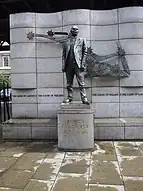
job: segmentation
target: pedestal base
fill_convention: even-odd
[[[79,104],[75,103],[72,103],[68,104],[62,104],[61,103],[60,108],[58,111],[58,148],[64,150],[70,150],[74,151],[81,150],[86,150],[93,149],[94,145],[94,124],[93,113],[94,113],[91,108],[90,105]]]

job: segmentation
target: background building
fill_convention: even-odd
[[[0,51],[0,73],[10,74],[10,68],[11,70],[10,63],[10,51]]]

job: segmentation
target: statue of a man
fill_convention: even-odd
[[[64,103],[68,103],[72,102],[73,98],[73,80],[75,75],[79,86],[79,87],[81,98],[83,104],[89,104],[86,94],[84,78],[85,64],[87,63],[85,63],[87,52],[86,40],[82,38],[79,38],[78,35],[79,31],[77,26],[73,26],[70,31],[68,35],[68,33],[63,33],[64,34],[66,34],[66,36],[61,36],[59,39],[59,34],[63,32],[58,32],[48,31],[48,35],[36,34],[33,36],[42,37],[43,37],[51,39],[61,43],[63,47],[63,52],[62,56],[63,62],[62,67],[62,71],[65,72],[67,81],[67,86],[68,96]],[[32,33],[29,33],[28,39],[32,39]],[[58,34],[57,36],[55,35]]]

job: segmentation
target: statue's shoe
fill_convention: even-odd
[[[72,99],[68,99],[70,98],[67,99],[62,102],[64,103],[68,103],[72,102]]]
[[[91,104],[87,101],[82,101],[83,104],[89,105]]]
[[[82,103],[88,105],[90,105],[89,100],[88,102],[87,98],[86,98],[82,100]]]

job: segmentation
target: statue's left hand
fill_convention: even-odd
[[[27,33],[27,37],[29,40],[33,40],[34,36],[34,33],[31,31]]]
[[[125,52],[124,49],[118,49],[118,52],[117,52],[119,56],[125,56]]]

